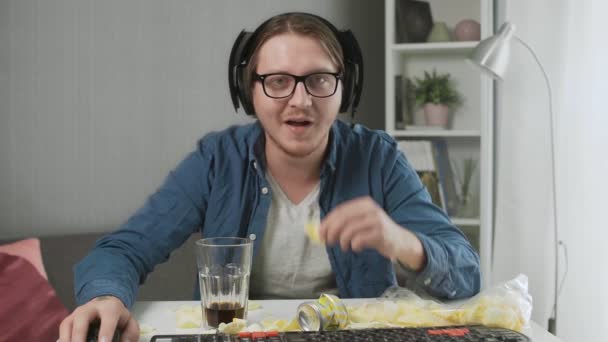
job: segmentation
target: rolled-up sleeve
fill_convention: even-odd
[[[213,159],[209,153],[205,153],[204,144],[200,142],[197,149],[186,157],[168,176],[162,185],[146,202],[120,229],[98,240],[92,252],[74,267],[75,281],[75,292],[78,305],[84,304],[93,298],[104,295],[112,295],[117,297],[129,308],[135,303],[138,288],[155,266],[168,260],[170,253],[184,243],[190,235],[200,229],[204,218],[211,181],[213,177],[212,170]]]
[[[445,212],[433,204],[428,192],[421,182],[417,174],[409,164],[402,152],[396,151],[394,155],[394,162],[384,164],[387,176],[384,183],[385,199],[385,209],[395,222],[414,233],[422,243],[426,256],[426,265],[415,276],[417,283],[430,294],[436,297],[453,299],[471,297],[479,292],[481,284],[479,257],[463,233],[451,223]]]

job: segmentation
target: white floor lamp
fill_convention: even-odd
[[[510,45],[512,40],[516,40],[520,43],[531,53],[542,72],[548,90],[549,106],[550,142],[551,152],[550,154],[551,164],[552,197],[554,229],[555,257],[554,292],[554,299],[551,316],[548,323],[548,331],[555,334],[556,330],[558,299],[561,287],[558,283],[558,254],[559,246],[564,244],[558,237],[557,202],[557,191],[555,171],[556,166],[555,159],[554,122],[552,102],[552,92],[550,83],[547,75],[541,63],[532,48],[514,34],[515,28],[513,24],[507,22],[503,24],[495,35],[481,41],[475,48],[467,60],[485,74],[497,80],[502,80],[510,60]],[[566,254],[566,271],[562,280],[562,286],[567,272],[567,251],[564,245],[564,250]]]

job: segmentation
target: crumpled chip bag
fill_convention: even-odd
[[[480,324],[492,327],[505,328],[521,332],[523,328],[528,327],[532,309],[532,299],[528,292],[528,280],[525,275],[521,274],[515,278],[484,291],[464,302],[456,303],[440,303],[434,300],[423,299],[410,290],[403,288],[389,288],[379,301],[348,307],[351,324],[347,328],[368,328],[398,326],[403,327],[417,327],[468,324]]]
[[[349,328],[404,327],[441,326],[455,324],[443,316],[448,312],[438,303],[431,300],[424,300],[418,297],[410,297],[407,299],[400,299],[394,300],[386,299],[382,299],[375,302],[348,307],[350,323]]]
[[[463,304],[458,311],[458,319],[460,323],[482,324],[488,326],[505,328],[520,331],[529,326],[532,309],[532,298],[528,291],[528,277],[520,273],[516,278],[482,292]]]

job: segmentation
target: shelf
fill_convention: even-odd
[[[388,133],[397,138],[402,137],[453,137],[478,138],[482,135],[479,130],[449,130],[433,129],[429,130],[397,130]]]
[[[467,236],[472,245],[479,254],[483,285],[491,283],[492,263],[494,177],[494,88],[492,79],[481,76],[465,61],[481,41],[462,41],[407,43],[397,43],[397,29],[404,27],[397,21],[403,17],[397,15],[398,0],[385,0],[385,112],[384,119],[386,132],[399,142],[406,140],[423,140],[434,141],[443,140],[447,149],[446,154],[449,162],[453,161],[451,182],[444,177],[444,193],[448,189],[448,197],[454,196],[451,183],[455,181],[455,168],[462,169],[463,161],[471,158],[478,161],[469,189],[475,201],[477,217],[468,217],[464,210],[458,218],[458,212],[449,219]],[[451,130],[425,126],[425,117],[422,110],[414,105],[410,85],[401,82],[418,77],[433,70],[450,74],[464,100],[461,106],[452,112]],[[449,28],[453,28],[464,18],[473,19],[480,23],[480,38],[484,39],[493,35],[494,21],[494,1],[476,0],[447,1],[441,0],[427,0],[431,8],[432,16],[435,22],[445,22]],[[444,171],[450,168],[443,166]],[[414,155],[416,151],[408,151]]]
[[[451,42],[429,43],[416,43],[394,44],[391,46],[391,50],[395,52],[406,52],[410,54],[435,54],[439,53],[452,54],[456,53],[463,54],[472,50],[479,42],[477,41],[468,41],[464,42]]]
[[[481,221],[477,218],[451,218],[452,223],[457,226],[479,226]]]

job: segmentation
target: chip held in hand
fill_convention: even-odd
[[[320,227],[320,209],[318,204],[314,204],[309,207],[308,216],[304,227],[306,234],[311,242],[316,245],[321,245],[325,243],[321,238],[319,233]]]
[[[323,242],[320,237],[319,232],[320,225],[318,221],[313,220],[309,220],[305,225],[305,230],[307,235],[311,242],[317,245],[319,245],[323,244]]]

